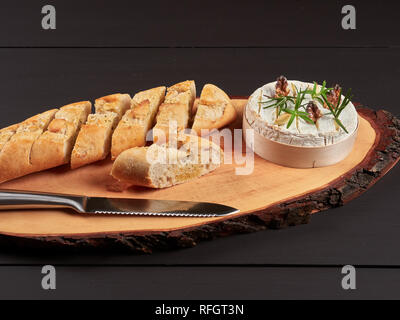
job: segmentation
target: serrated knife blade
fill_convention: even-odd
[[[51,208],[70,208],[80,213],[97,214],[128,215],[157,216],[202,217],[221,217],[239,212],[240,211],[232,207],[220,204],[204,202],[181,201],[169,200],[143,199],[119,198],[91,197],[71,195],[21,191],[13,190],[2,190],[0,193],[0,210]]]

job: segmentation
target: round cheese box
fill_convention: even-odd
[[[256,90],[250,97],[243,113],[243,134],[247,145],[259,156],[269,161],[285,166],[301,168],[321,167],[335,164],[347,157],[353,148],[358,128],[358,113],[349,98],[342,95],[340,87],[328,88],[324,85],[320,85],[292,80],[287,80],[282,76],[275,82],[271,82]]]

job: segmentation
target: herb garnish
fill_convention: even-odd
[[[308,89],[304,90],[306,91],[306,94],[310,94],[313,100],[315,100],[314,99],[318,101],[323,105],[324,105],[324,102],[322,98],[320,97],[324,96],[328,96],[326,95],[334,88],[327,88],[326,85],[326,81],[323,81],[322,85],[318,93],[317,90],[318,83],[314,82],[313,88],[312,90]]]
[[[347,130],[339,119],[339,117],[341,113],[347,106],[351,100],[353,96],[351,93],[351,87],[347,92],[343,100],[342,99],[342,89],[340,89],[338,102],[337,102],[336,106],[331,104],[328,100],[326,94],[322,95],[322,97],[324,101],[328,107],[330,111],[331,112],[327,114],[332,114],[334,117],[335,122],[347,133],[349,132]]]
[[[271,108],[273,107],[277,108],[277,114],[278,116],[283,112],[290,114],[291,116],[287,124],[287,128],[290,128],[295,118],[300,118],[311,124],[317,124],[310,117],[306,110],[307,103],[304,103],[305,95],[310,95],[313,100],[317,100],[322,105],[326,105],[330,111],[330,112],[323,115],[332,114],[336,123],[348,134],[347,130],[339,119],[341,112],[347,107],[353,96],[350,88],[344,98],[343,100],[341,95],[342,91],[340,88],[339,98],[336,106],[329,102],[327,96],[333,89],[326,87],[326,81],[323,81],[319,91],[317,92],[318,85],[315,81],[312,89],[298,90],[296,86],[294,86],[296,93],[292,97],[291,95],[272,97],[264,95],[271,100],[268,101],[259,101],[260,104],[272,103],[263,107],[263,109]],[[293,105],[293,109],[288,108],[289,101]]]

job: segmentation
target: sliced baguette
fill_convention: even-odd
[[[151,128],[156,114],[160,105],[164,101],[165,95],[166,87],[159,87],[139,92],[132,99],[131,109],[127,111],[113,133],[111,151],[112,159],[114,159],[123,151],[133,147],[146,146],[146,135]]]
[[[118,115],[112,111],[105,114],[90,114],[85,125],[83,125],[76,142],[72,153],[71,162],[71,168],[75,169],[80,167],[106,158],[109,153],[111,144],[111,138],[112,132],[118,123]]]
[[[163,188],[190,181],[214,170],[221,165],[222,157],[222,151],[220,147],[210,141],[195,136],[180,133],[176,141],[160,144],[156,143],[148,147],[137,147],[124,151],[115,161],[112,168],[111,175],[120,181],[125,183],[153,188]]]
[[[165,103],[181,103],[188,107],[189,119],[191,116],[192,110],[194,102],[196,98],[196,90],[195,83],[192,79],[175,84],[168,88],[165,100]]]
[[[133,147],[142,146],[146,145],[146,135],[149,129],[149,115],[150,104],[149,100],[145,100],[140,103],[136,105],[133,109],[128,110],[118,125],[118,126],[113,135],[112,150],[112,159],[115,159],[118,155],[124,151]]]
[[[187,111],[187,104],[177,103],[164,103],[160,106],[157,118],[157,122],[153,130],[153,136],[154,142],[159,142],[161,143],[169,140],[171,132],[174,136],[178,132],[182,131],[188,127],[189,119],[189,115]]]
[[[71,157],[71,168],[74,169],[106,158],[110,151],[111,147],[111,136],[122,116],[131,105],[131,99],[129,94],[114,94],[97,99],[96,98],[95,105],[96,114],[89,115],[87,122],[82,127],[77,138]]]
[[[0,183],[32,173],[39,170],[31,163],[31,153],[34,143],[48,126],[58,109],[53,109],[32,117],[17,125],[6,128],[2,133],[4,143],[0,153]]]
[[[6,144],[12,137],[16,132],[20,124],[15,124],[8,127],[4,128],[0,130],[0,152]]]
[[[91,110],[91,103],[88,101],[83,101],[63,106],[55,115],[55,119],[51,121],[46,132],[41,135],[33,145],[31,157],[31,161],[36,170],[39,171],[58,166],[68,163],[70,161],[72,149],[79,131],[82,125],[86,120]]]
[[[201,135],[201,129],[207,129],[210,131],[213,129],[218,129],[227,125],[235,120],[237,116],[236,110],[232,104],[230,99],[226,93],[215,85],[210,84],[206,84],[203,88],[197,107],[197,111],[192,128],[198,135]]]
[[[153,130],[153,137],[154,141],[163,141],[168,139],[170,128],[177,128],[174,130],[180,131],[185,129],[188,127],[194,102],[196,97],[195,81],[189,80],[174,85],[168,88],[164,103],[160,107],[156,119],[156,124]]]
[[[124,94],[118,93],[99,98],[95,100],[95,109],[96,113],[101,114],[105,114],[109,112],[116,113],[119,119],[123,116],[126,111],[130,108],[131,102],[131,98],[129,94]]]

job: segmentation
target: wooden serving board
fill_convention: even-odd
[[[308,222],[312,213],[342,205],[361,194],[392,168],[399,159],[400,147],[400,121],[384,110],[376,112],[365,108],[358,108],[360,119],[359,131],[354,149],[346,159],[335,165],[323,168],[301,169],[283,167],[269,162],[255,156],[253,173],[249,175],[235,175],[236,164],[226,164],[210,174],[188,183],[160,190],[132,187],[122,191],[114,191],[115,183],[110,175],[111,161],[107,160],[72,171],[66,166],[34,174],[2,184],[0,188],[96,196],[201,201],[221,203],[237,208],[241,211],[233,216],[217,218],[157,217],[84,215],[61,209],[23,211],[19,210],[0,212],[0,244],[36,247],[110,248],[121,247],[142,252],[150,252],[156,249],[166,249],[193,246],[199,241],[225,235],[296,225]],[[240,115],[232,128],[240,128],[243,108],[247,99],[232,99]]]

